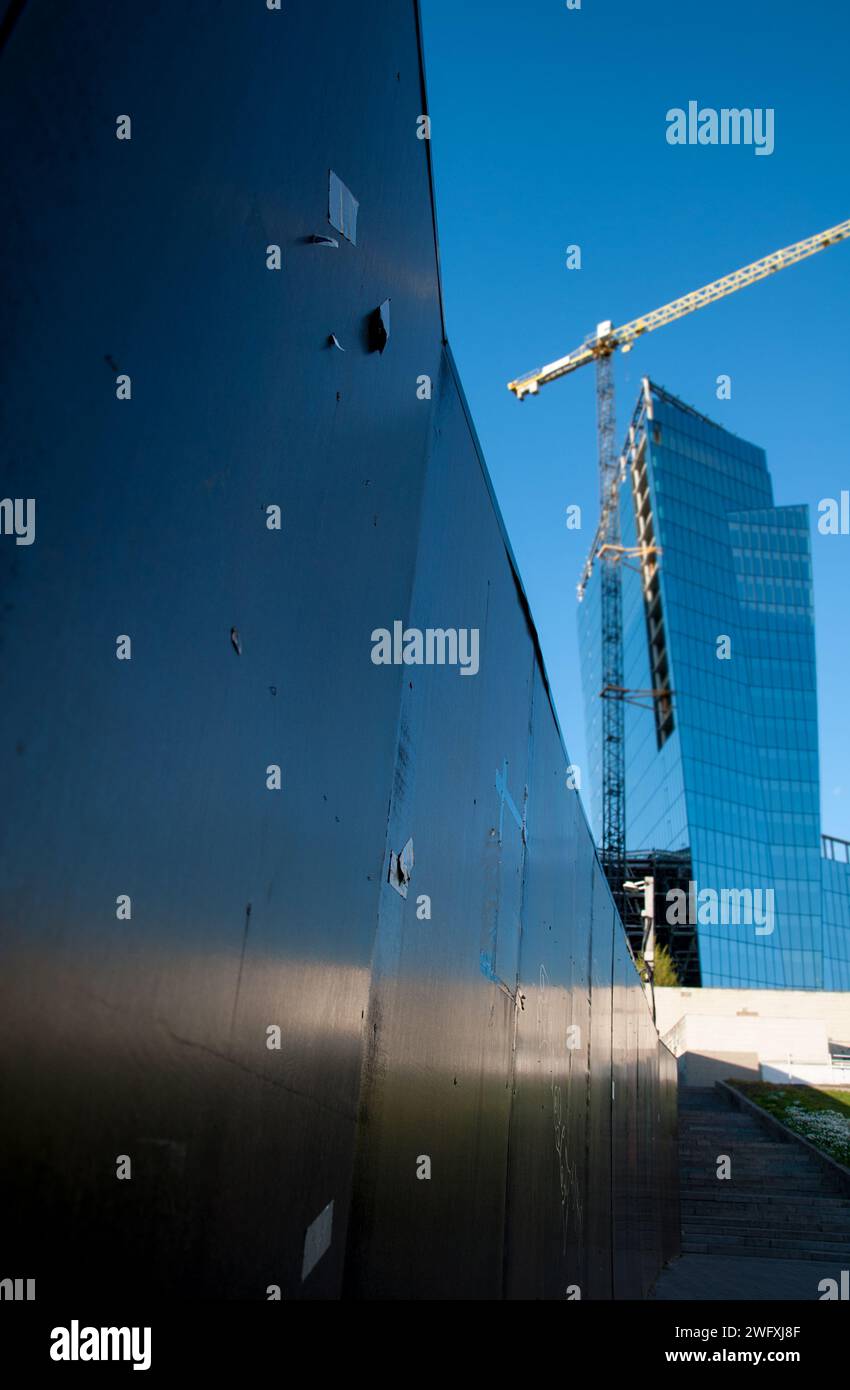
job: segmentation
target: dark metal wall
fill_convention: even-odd
[[[414,4],[288,1],[280,12],[231,0],[28,2],[3,29],[4,318],[2,497],[36,499],[35,543],[0,535],[3,831],[0,961],[5,1275],[37,1277],[42,1295],[64,1287],[176,1297],[262,1298],[277,1284],[285,1297],[562,1298],[576,1284],[585,1298],[640,1297],[677,1243],[674,1062],[658,1042],[574,791],[534,635],[448,349],[443,337],[427,145],[415,133],[425,102]],[[480,670],[372,664],[371,631],[399,619],[409,626],[480,629]],[[328,225],[328,170],[337,172],[360,202],[356,247]],[[406,899],[387,880],[390,857],[413,837],[415,861]],[[370,349],[369,315],[390,297],[391,337],[383,354]],[[116,117],[131,116],[132,140],[116,140]],[[266,269],[268,245],[281,245],[283,269]],[[116,659],[116,638],[132,638],[132,660]],[[131,376],[131,400],[115,398],[119,374]],[[282,508],[281,531],[266,528],[270,505]],[[281,766],[281,790],[266,787],[269,765]],[[132,1178],[117,1178],[119,1156],[130,1157]]]

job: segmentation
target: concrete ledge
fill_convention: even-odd
[[[785,1124],[753,1102],[726,1082],[717,1080],[714,1087],[732,1104],[741,1110],[752,1115],[768,1130],[783,1141],[802,1146],[819,1164],[824,1170],[836,1177],[845,1195],[850,1196],[850,1169],[823,1152],[808,1140],[790,1129]]]

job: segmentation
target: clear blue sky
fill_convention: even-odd
[[[679,0],[585,0],[576,12],[559,0],[422,0],[439,231],[448,330],[538,628],[570,757],[583,766],[585,749],[575,618],[575,586],[597,519],[594,372],[585,368],[519,405],[504,387],[507,380],[573,349],[603,318],[623,322],[770,252],[850,217],[850,95],[850,6],[828,0],[720,0],[700,5]],[[816,504],[850,486],[847,439],[850,371],[850,241],[655,333],[616,363],[621,436],[644,373],[720,423],[766,449],[777,504],[808,502],[811,511],[817,631],[823,830],[850,839],[850,666],[848,659],[849,536],[820,536]],[[666,112],[693,100],[710,107],[774,108],[775,151],[759,157],[751,147],[668,146]],[[565,507],[577,501],[583,508],[583,530],[566,530]],[[717,401],[715,381],[722,372],[732,377],[732,399]],[[565,269],[565,249],[580,244],[582,270]]]

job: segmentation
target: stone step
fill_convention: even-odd
[[[700,1159],[713,1156],[719,1152],[734,1154],[757,1161],[768,1162],[779,1162],[784,1161],[807,1166],[816,1166],[811,1156],[805,1151],[797,1153],[786,1145],[780,1145],[775,1148],[750,1144],[742,1144],[733,1140],[727,1135],[699,1145],[680,1144],[680,1155],[683,1159],[688,1158]]]
[[[845,1262],[850,1259],[850,1248],[809,1245],[803,1242],[798,1245],[783,1243],[771,1244],[765,1241],[758,1245],[750,1241],[738,1243],[711,1237],[705,1240],[682,1240],[682,1253],[697,1253],[732,1256],[803,1260],[826,1263],[840,1261],[842,1267],[846,1267]]]
[[[789,1178],[824,1189],[834,1182],[838,1186],[837,1179],[833,1179],[831,1174],[817,1168],[811,1169],[800,1169],[795,1166],[781,1165],[759,1165],[745,1162],[733,1155],[729,1155],[731,1162],[731,1177],[717,1178],[718,1159],[714,1158],[703,1163],[683,1165],[680,1169],[680,1178],[685,1179],[691,1176],[700,1177],[709,1174],[718,1182],[726,1182],[731,1185],[736,1177],[759,1178]]]
[[[791,1200],[783,1206],[776,1204],[769,1205],[750,1194],[733,1194],[744,1198],[740,1201],[731,1201],[730,1196],[712,1199],[705,1194],[701,1197],[686,1193],[681,1200],[682,1213],[693,1217],[722,1210],[728,1214],[729,1219],[741,1219],[748,1215],[757,1215],[759,1220],[770,1222],[792,1219],[809,1222],[820,1222],[832,1228],[850,1230],[850,1212],[845,1208],[833,1208],[821,1203],[806,1204]]]
[[[736,1154],[740,1157],[756,1162],[790,1162],[798,1166],[817,1166],[805,1151],[797,1154],[784,1145],[779,1148],[774,1149],[748,1144],[741,1144],[730,1140],[729,1136],[719,1136],[715,1141],[697,1146],[680,1145],[680,1156],[683,1161],[687,1159],[698,1161],[713,1157],[719,1153]]]
[[[743,1224],[761,1225],[766,1229],[787,1229],[792,1226],[805,1230],[822,1230],[843,1233],[850,1241],[850,1221],[847,1213],[841,1213],[837,1219],[826,1212],[814,1212],[792,1207],[784,1211],[777,1208],[768,1210],[756,1204],[738,1205],[728,1203],[683,1204],[681,1215],[682,1225],[713,1223],[733,1227]]]
[[[821,1179],[817,1174],[800,1173],[790,1169],[758,1169],[735,1163],[733,1159],[731,1175],[724,1178],[718,1178],[715,1164],[686,1169],[679,1172],[683,1188],[691,1182],[699,1183],[703,1180],[715,1183],[727,1183],[730,1190],[739,1186],[743,1182],[769,1183],[773,1181],[786,1187],[790,1182],[799,1183],[801,1190],[809,1192],[828,1191],[837,1191],[838,1187],[832,1187],[830,1178]]]
[[[756,1206],[761,1210],[774,1205],[784,1208],[795,1206],[812,1213],[823,1208],[838,1216],[844,1212],[850,1221],[850,1201],[845,1197],[832,1194],[796,1198],[792,1195],[781,1194],[765,1195],[755,1203],[750,1195],[727,1190],[722,1193],[691,1192],[682,1196],[682,1206],[689,1202],[701,1206],[718,1201],[734,1204],[738,1203]]]
[[[680,1124],[687,1125],[704,1123],[709,1124],[742,1124],[752,1125],[757,1123],[756,1117],[746,1112],[722,1106],[716,1110],[692,1110],[688,1112],[680,1112],[678,1117]]]
[[[786,1196],[792,1199],[799,1196],[798,1189],[793,1185],[781,1185],[770,1184],[766,1186],[755,1183],[739,1183],[735,1186],[735,1191],[749,1201],[761,1207],[761,1203],[768,1193],[776,1193],[781,1196]],[[714,1185],[707,1182],[701,1185],[694,1184],[687,1188],[683,1188],[681,1194],[681,1200],[705,1198],[710,1198],[715,1190]],[[724,1200],[715,1195],[715,1200],[719,1202]]]
[[[701,1154],[680,1154],[681,1166],[697,1168],[709,1164],[716,1165],[719,1155],[723,1154],[741,1166],[769,1171],[785,1170],[799,1172],[801,1176],[812,1175],[832,1177],[828,1170],[806,1156],[800,1158],[777,1156],[770,1158],[758,1154],[737,1150],[732,1146],[719,1145],[716,1150],[711,1150]]]
[[[783,1151],[787,1153],[799,1152],[800,1156],[806,1156],[806,1151],[798,1148],[796,1144],[778,1139],[718,1130],[714,1132],[702,1131],[696,1134],[678,1136],[680,1147],[684,1150],[700,1150],[709,1148],[717,1144],[735,1145],[740,1149],[756,1152],[775,1153]]]
[[[732,1174],[751,1176],[756,1178],[765,1177],[791,1177],[804,1183],[825,1187],[832,1183],[838,1184],[838,1179],[816,1166],[801,1168],[796,1165],[779,1164],[771,1165],[748,1163],[740,1158],[736,1159],[734,1155],[729,1155],[732,1166]],[[683,1163],[680,1168],[680,1176],[684,1178],[691,1175],[700,1176],[709,1173],[716,1176],[714,1180],[732,1182],[730,1178],[722,1179],[716,1178],[718,1162],[716,1157],[701,1163]]]
[[[678,1127],[680,1133],[691,1132],[703,1128],[747,1128],[758,1127],[754,1117],[732,1110],[726,1111],[678,1113]]]
[[[819,1245],[839,1245],[850,1250],[850,1231],[842,1230],[836,1231],[827,1227],[814,1226],[803,1223],[790,1223],[786,1225],[768,1226],[752,1221],[729,1221],[724,1218],[716,1221],[701,1219],[683,1222],[682,1233],[684,1238],[695,1238],[704,1239],[717,1237],[766,1238],[774,1242],[811,1244],[811,1240],[816,1240]]]
[[[684,1133],[697,1133],[703,1131],[714,1131],[724,1129],[730,1131],[742,1131],[758,1133],[764,1133],[761,1123],[751,1116],[729,1111],[725,1113],[709,1116],[695,1114],[689,1117],[679,1117],[679,1132]]]
[[[716,1145],[706,1146],[703,1150],[690,1152],[686,1150],[680,1153],[680,1160],[685,1165],[716,1161],[718,1154],[723,1153],[734,1159],[752,1166],[772,1167],[785,1167],[816,1172],[824,1171],[806,1154],[796,1155],[784,1149],[770,1153],[722,1143]]]
[[[734,1185],[734,1191],[756,1200],[773,1193],[792,1197],[800,1195],[801,1190],[805,1195],[814,1194],[820,1190],[814,1184],[801,1188],[800,1184],[784,1179],[753,1179],[745,1180],[739,1178]],[[707,1177],[702,1182],[692,1178],[681,1190],[681,1198],[715,1193],[717,1184],[715,1179]],[[718,1196],[717,1200],[724,1200]]]
[[[762,1129],[752,1133],[723,1126],[710,1129],[689,1130],[685,1133],[680,1131],[679,1142],[683,1144],[697,1144],[713,1142],[717,1136],[732,1136],[740,1143],[751,1144],[755,1147],[763,1147],[793,1149],[795,1146],[789,1141],[771,1135]]]
[[[795,1153],[795,1147],[787,1142],[780,1141],[743,1139],[733,1134],[717,1132],[717,1134],[695,1137],[680,1137],[679,1143],[682,1150],[699,1152],[710,1149],[718,1145],[732,1145],[741,1150],[757,1153],[773,1154],[783,1152],[790,1154]],[[805,1151],[800,1151],[799,1157],[808,1157]]]
[[[697,1138],[691,1137],[680,1137],[679,1143],[682,1149],[698,1151],[709,1149],[718,1144],[735,1145],[738,1149],[758,1153],[772,1154],[783,1152],[790,1154],[797,1153],[797,1147],[791,1143],[780,1141],[743,1139],[730,1133],[718,1133]],[[806,1150],[799,1150],[799,1157],[808,1157]]]
[[[678,1118],[681,1125],[688,1126],[701,1124],[712,1125],[740,1125],[755,1126],[759,1123],[755,1116],[745,1112],[722,1106],[715,1110],[692,1110],[688,1112],[680,1112]]]
[[[742,1181],[753,1182],[766,1182],[775,1181],[787,1186],[788,1181],[799,1182],[802,1189],[809,1191],[834,1190],[830,1187],[831,1179],[825,1175],[822,1179],[818,1173],[802,1173],[792,1169],[760,1168],[748,1167],[740,1163],[736,1165],[733,1160],[731,1178],[717,1178],[716,1164],[680,1169],[680,1178],[685,1186],[690,1180],[728,1183],[731,1189]]]
[[[700,1144],[680,1143],[680,1157],[684,1159],[689,1157],[700,1158],[713,1155],[719,1152],[732,1153],[757,1161],[768,1162],[789,1162],[799,1165],[811,1166],[820,1170],[820,1166],[807,1150],[786,1144],[780,1144],[773,1146],[739,1142],[727,1135],[723,1135]]]

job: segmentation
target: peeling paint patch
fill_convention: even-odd
[[[309,1226],[305,1234],[301,1276],[302,1282],[305,1280],[330,1246],[332,1237],[332,1230],[334,1201],[332,1199]]]
[[[318,234],[313,234],[310,238],[310,243],[317,245],[327,246],[338,249],[339,245],[338,240],[332,237]]]
[[[329,223],[354,245],[357,244],[356,236],[359,202],[334,171],[330,169],[329,176]]]
[[[408,885],[411,879],[414,862],[413,840],[410,838],[399,855],[391,851],[388,880],[393,887],[403,898],[407,898]]]
[[[230,631],[230,637],[231,643],[237,655],[242,655],[242,648],[240,635],[238,631],[235,627],[232,627]]]
[[[390,332],[390,302],[389,297],[369,316],[369,345],[371,351],[377,351],[382,354],[389,340]]]
[[[342,352],[346,352],[345,351],[335,334],[331,333],[328,339],[328,345],[331,347],[335,347]]]

